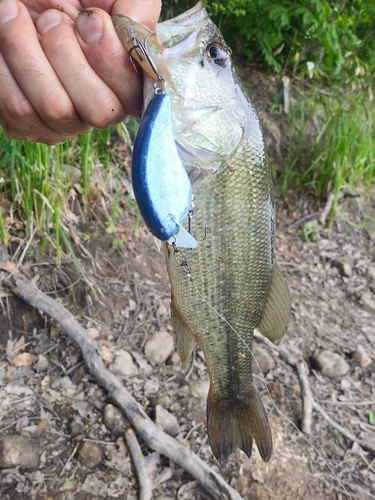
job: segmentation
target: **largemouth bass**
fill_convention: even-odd
[[[209,18],[203,4],[199,2],[196,6],[180,16],[157,25],[155,34],[124,16],[113,16],[113,23],[122,43],[144,71],[144,94],[145,108],[154,95],[155,71],[151,61],[166,84],[165,92],[171,93],[174,135],[179,155],[192,184],[194,211],[190,230],[198,240],[205,240],[195,248],[181,251],[167,242],[166,257],[172,292],[171,312],[177,347],[182,363],[186,363],[196,341],[204,353],[210,375],[210,388],[207,401],[207,431],[213,455],[222,462],[239,447],[250,457],[254,439],[263,461],[268,461],[272,453],[272,437],[267,415],[252,377],[252,342],[255,327],[275,344],[279,343],[288,326],[290,311],[289,292],[274,257],[275,211],[271,175],[259,118],[231,63],[231,52],[218,29]],[[133,48],[135,37],[143,43],[148,57]]]

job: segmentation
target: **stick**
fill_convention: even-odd
[[[55,320],[72,340],[79,345],[89,370],[92,375],[97,381],[109,394],[112,399],[125,415],[132,425],[149,447],[168,457],[192,475],[212,497],[219,500],[224,499],[242,500],[241,495],[228,485],[224,479],[195,454],[156,426],[141,407],[120,382],[105,366],[100,353],[101,351],[95,340],[91,338],[68,310],[55,300],[40,291],[36,286],[24,278],[21,274],[17,273],[8,278],[4,279],[3,284],[30,305],[42,311]]]
[[[312,393],[309,384],[307,375],[308,373],[307,367],[305,361],[300,361],[296,364],[296,368],[300,384],[303,402],[303,416],[302,420],[301,427],[302,432],[308,435],[311,435],[312,414],[314,401]]]
[[[275,346],[273,343],[256,331],[255,334],[256,339],[267,346],[272,350],[278,353],[283,360],[297,371],[303,399],[303,406],[304,412],[302,423],[302,432],[306,433],[305,425],[311,433],[312,409],[316,410],[328,423],[350,441],[358,443],[361,447],[375,453],[375,447],[371,442],[360,439],[353,435],[343,427],[332,419],[314,399],[309,384],[307,376],[306,365],[302,360],[298,359],[292,355],[282,346]]]
[[[152,500],[152,487],[150,479],[145,463],[144,457],[140,447],[136,436],[132,428],[128,428],[125,433],[125,439],[132,458],[137,475],[138,479],[139,487],[139,500]]]

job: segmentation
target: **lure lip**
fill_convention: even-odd
[[[134,41],[134,37],[144,45],[146,40],[150,35],[155,35],[155,32],[134,21],[128,17],[121,14],[113,14],[111,18],[117,34],[123,46],[130,55],[131,52],[131,57],[139,64],[142,70],[155,79],[155,72],[148,59],[144,56],[140,50],[133,50],[135,45]],[[162,53],[163,49],[162,45],[157,41],[156,37],[153,37],[152,46],[153,51]]]

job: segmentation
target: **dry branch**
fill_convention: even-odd
[[[375,452],[375,447],[369,440],[368,442],[358,438],[352,434],[339,424],[332,419],[314,399],[309,384],[307,376],[306,363],[302,360],[297,358],[289,353],[283,346],[276,346],[266,338],[257,332],[256,333],[256,339],[264,344],[274,351],[288,364],[297,371],[299,381],[303,400],[303,416],[301,430],[307,434],[306,429],[311,431],[312,413],[312,409],[316,410],[330,425],[350,441],[358,443],[363,448],[369,450],[367,451]]]
[[[136,436],[132,428],[128,428],[125,433],[125,439],[132,458],[137,475],[138,479],[139,487],[139,500],[152,500],[152,488],[150,478],[146,467],[145,460]]]
[[[91,374],[108,393],[117,406],[121,409],[134,428],[150,448],[168,457],[192,475],[214,499],[226,499],[241,500],[242,498],[237,492],[226,483],[224,479],[195,454],[156,426],[112,372],[107,369],[100,354],[101,350],[95,340],[90,337],[70,312],[59,303],[39,290],[35,285],[17,272],[4,280],[2,284],[30,305],[45,313],[57,322],[75,343],[80,347],[85,361]]]

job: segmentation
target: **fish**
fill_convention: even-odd
[[[213,454],[221,463],[239,447],[250,458],[254,441],[263,460],[269,461],[272,454],[272,434],[268,418],[259,393],[252,376],[252,345],[255,328],[275,344],[279,344],[288,327],[290,312],[290,298],[287,284],[275,259],[275,205],[272,180],[263,134],[258,115],[232,63],[231,52],[220,31],[209,17],[203,2],[198,2],[196,6],[174,18],[157,24],[154,32],[121,15],[112,16],[112,21],[119,38],[131,56],[133,64],[143,70],[144,104],[145,111],[154,97],[155,81],[162,82],[171,97],[174,142],[192,187],[192,206],[189,219],[182,224],[200,243],[194,248],[180,248],[170,240],[164,244],[171,287],[171,315],[177,350],[184,366],[187,362],[196,343],[203,352],[209,372],[210,384],[207,400],[207,432]],[[134,50],[135,40],[140,41],[145,51]]]

